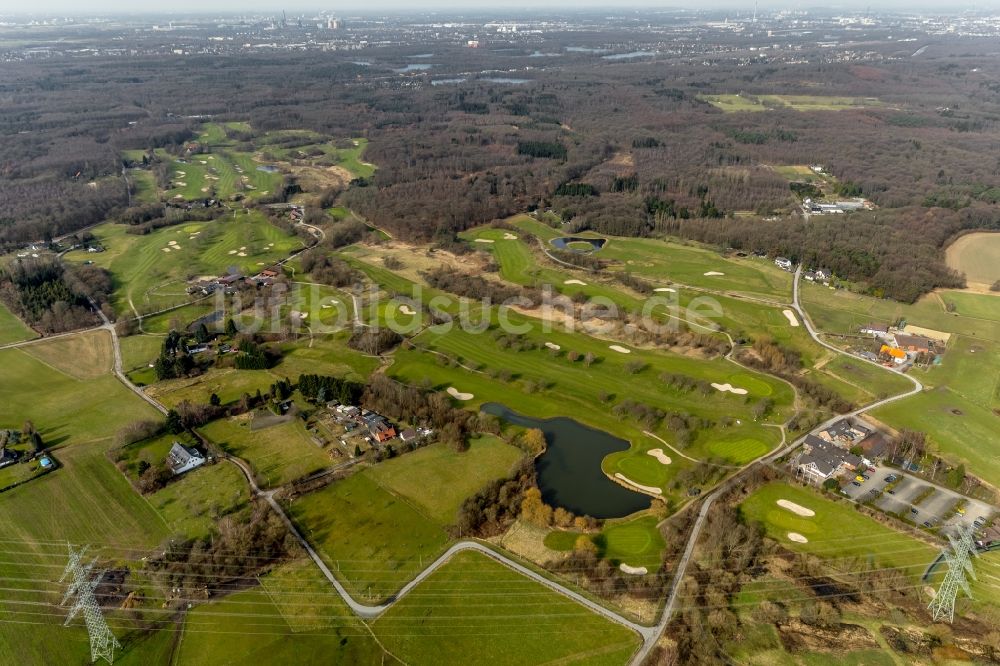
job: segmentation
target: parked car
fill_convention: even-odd
[[[931,527],[931,523],[929,521],[925,521],[921,524],[925,527],[929,528]]]
[[[893,482],[898,478],[893,474],[888,474],[884,479],[885,482],[889,483]]]
[[[918,514],[918,509],[914,507],[911,508],[911,513],[914,514]]]
[[[874,473],[877,471],[875,467],[869,466],[866,470],[870,473]]]
[[[860,482],[864,482],[862,481],[866,480],[864,476],[860,475],[858,475],[855,477],[855,481]]]
[[[862,478],[866,481],[870,479],[870,476],[866,474],[862,474],[861,477]]]
[[[862,486],[861,485],[861,483],[857,481],[852,481],[852,485],[858,487]]]
[[[894,495],[896,491],[894,489],[890,489],[886,491],[886,492],[891,495]]]

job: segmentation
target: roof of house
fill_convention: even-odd
[[[888,333],[888,326],[879,324],[870,323],[866,325],[860,330],[875,331],[883,333]]]
[[[929,338],[901,333],[897,333],[894,337],[897,346],[901,348],[928,349],[935,344]]]
[[[404,430],[400,433],[400,438],[404,440],[416,438],[417,437],[417,433],[413,428],[409,428]]]
[[[887,345],[882,345],[880,352],[888,354],[894,358],[901,359],[906,357],[906,353],[901,349]]]
[[[201,459],[203,458],[197,449],[185,447],[178,442],[174,442],[167,457],[167,464],[172,470],[181,468],[189,464],[192,460]]]

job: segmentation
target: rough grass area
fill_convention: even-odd
[[[938,550],[912,537],[894,530],[862,514],[850,502],[829,500],[819,492],[779,482],[773,482],[757,490],[741,503],[740,511],[747,520],[762,522],[768,536],[791,550],[808,552],[828,560],[835,569],[847,572],[858,570],[866,561],[872,560],[882,567],[899,567],[916,582],[937,555]],[[802,517],[776,504],[783,498],[816,513],[811,517]],[[787,537],[792,531],[808,538],[808,543],[795,543]]]
[[[78,334],[73,336],[46,341],[23,347],[24,352],[55,369],[79,380],[93,379],[109,373],[113,370],[113,352],[111,334],[103,329]]]
[[[1000,278],[1000,234],[984,232],[963,235],[946,249],[946,261],[949,266],[959,272],[964,274],[970,286],[985,287],[987,288]]]
[[[457,555],[373,624],[374,631],[389,650],[412,664],[481,663],[516,665],[529,663],[624,664],[638,646],[639,638],[629,630],[604,619],[572,601],[478,553],[464,552]]]
[[[463,501],[484,487],[489,481],[506,476],[518,460],[524,455],[522,451],[493,436],[482,436],[471,441],[469,451],[458,453],[443,444],[434,444],[377,465],[368,472],[369,476],[385,488],[412,501],[425,515],[442,524],[452,524]]]

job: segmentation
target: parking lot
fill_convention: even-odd
[[[981,501],[968,498],[954,491],[906,474],[894,469],[879,465],[873,470],[859,469],[854,479],[841,491],[855,502],[868,503],[882,511],[896,514],[920,526],[938,528],[945,534],[957,534],[960,529],[972,525],[977,518],[989,518],[995,511],[993,507]],[[963,513],[955,513],[955,509],[963,499],[966,503]],[[893,483],[893,479],[898,480],[890,490],[886,488]],[[869,477],[858,481],[857,476]]]

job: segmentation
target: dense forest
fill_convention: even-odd
[[[685,61],[610,64],[569,60],[563,66],[535,68],[529,84],[512,86],[475,78],[459,85],[431,86],[428,77],[400,77],[381,66],[359,67],[343,55],[278,53],[267,57],[190,57],[180,69],[171,59],[145,58],[139,68],[129,61],[95,58],[68,65],[59,59],[6,64],[0,92],[7,101],[0,110],[0,244],[8,249],[78,230],[110,216],[129,218],[130,193],[121,172],[121,150],[160,147],[173,150],[193,136],[201,119],[248,120],[256,132],[300,127],[335,137],[364,136],[370,141],[364,158],[380,167],[372,178],[355,180],[339,200],[399,238],[424,241],[445,238],[471,226],[532,209],[554,209],[568,228],[634,236],[666,234],[790,257],[829,268],[873,293],[910,301],[929,289],[962,283],[942,262],[942,247],[963,229],[1000,229],[1000,162],[992,149],[1000,135],[1000,68],[986,39],[938,43],[934,56],[915,60],[885,58],[877,65],[829,64],[806,49],[800,64],[703,65]],[[726,114],[707,102],[703,95],[740,93],[750,101],[764,94],[803,94],[802,81],[813,81],[809,94],[874,98],[879,104],[835,111],[800,111],[774,104],[767,112]],[[867,197],[877,210],[803,220],[796,205],[812,186],[789,180],[776,166],[823,164],[837,195]],[[483,64],[513,65],[515,56],[444,48],[439,74]],[[357,240],[366,230],[352,222],[331,235],[331,246]],[[373,48],[372,56],[393,55]]]

